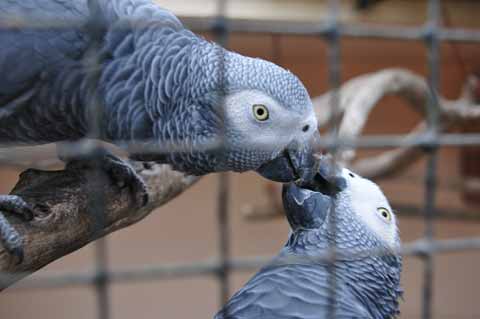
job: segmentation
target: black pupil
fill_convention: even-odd
[[[384,210],[382,213],[383,217],[387,218],[388,216],[388,215]]]
[[[353,178],[356,177],[351,173],[349,173],[349,176]]]
[[[257,108],[257,115],[261,117],[265,114],[265,110],[262,108]]]

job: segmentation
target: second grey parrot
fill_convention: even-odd
[[[346,169],[338,170],[336,178],[341,189],[335,194],[325,194],[304,189],[293,184],[283,187],[283,201],[286,214],[292,230],[286,245],[272,262],[261,270],[242,288],[236,293],[214,319],[316,319],[331,318],[328,314],[334,314],[334,318],[351,319],[383,319],[396,317],[399,313],[399,299],[402,294],[400,279],[402,264],[401,258],[396,252],[400,245],[395,216],[385,196],[376,184],[353,173]],[[314,260],[334,244],[339,253],[339,257],[334,266],[334,273],[336,285],[335,302],[331,308],[331,293],[329,276],[329,265],[326,261]],[[335,226],[332,226],[331,214],[335,214]],[[373,251],[374,255],[368,255],[368,249]],[[335,227],[335,235],[331,230]],[[342,250],[348,252],[341,255]]]
[[[222,171],[257,171],[267,178],[278,181],[307,180],[311,177],[312,158],[311,147],[318,135],[316,118],[307,90],[293,73],[265,60],[243,56],[227,50],[192,33],[172,13],[147,0],[1,0],[0,5],[0,146],[29,145],[78,140],[90,136],[125,148],[133,159],[171,164],[177,170],[196,175]],[[143,183],[128,165],[110,154],[101,154],[102,168],[119,178],[127,178],[126,184],[143,190]],[[30,218],[33,212],[19,197],[3,195],[0,199],[0,210]],[[20,240],[14,231],[0,219],[0,237],[10,251],[21,254]]]

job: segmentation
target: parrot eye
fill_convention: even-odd
[[[256,105],[253,105],[253,109],[254,117],[259,121],[266,121],[269,117],[269,112],[265,105],[258,104],[254,104]]]
[[[377,208],[377,212],[379,213],[382,218],[389,222],[391,221],[392,217],[392,216],[389,210],[383,207],[379,207],[381,208]]]

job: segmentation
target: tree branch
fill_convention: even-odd
[[[401,69],[386,69],[381,71],[364,75],[354,78],[342,85],[339,92],[339,111],[343,116],[339,128],[339,137],[348,138],[353,138],[361,134],[371,112],[381,99],[388,95],[395,95],[404,99],[408,105],[425,117],[426,107],[431,91],[425,79],[409,71]],[[421,153],[415,145],[386,152],[376,156],[363,159],[359,162],[351,164],[357,154],[354,149],[343,149],[337,154],[344,164],[350,166],[361,175],[370,178],[388,177],[392,174],[398,173],[421,157]],[[476,79],[471,76],[465,84],[462,95],[458,100],[449,100],[439,96],[438,103],[440,118],[440,132],[446,131],[454,127],[472,123],[478,123],[480,119],[480,106],[472,103],[471,92],[475,84]],[[324,126],[328,123],[331,112],[330,101],[331,91],[322,96],[312,99],[319,122],[319,128]],[[424,133],[426,129],[425,123],[420,123],[406,138]]]
[[[134,195],[126,188],[121,189],[117,186],[111,184],[107,176],[102,176],[93,179],[90,171],[82,169],[73,169],[57,171],[42,171],[30,169],[22,173],[19,181],[11,193],[20,196],[34,208],[35,214],[34,220],[30,222],[24,222],[13,216],[5,216],[20,234],[24,240],[25,258],[21,264],[16,264],[14,259],[0,244],[0,272],[9,274],[0,278],[0,291],[25,276],[107,234],[135,223],[147,216],[154,209],[164,204],[179,194],[196,181],[198,177],[187,176],[181,173],[171,170],[168,165],[143,165],[139,163],[132,163],[137,171],[142,177],[148,186],[149,202],[147,206],[139,209],[134,206]],[[103,202],[104,206],[101,225],[98,224],[98,216],[93,216],[95,201],[90,197],[92,186],[99,187],[94,189],[103,190]]]

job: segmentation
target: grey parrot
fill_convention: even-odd
[[[222,171],[244,172],[252,169],[269,179],[282,182],[311,180],[314,160],[311,149],[318,135],[316,118],[307,90],[294,74],[272,63],[256,58],[246,57],[224,49],[192,33],[172,13],[147,0],[1,0],[0,5],[0,147],[76,141],[90,137],[114,144],[127,150],[132,159],[170,164],[174,169],[196,175]],[[143,182],[125,162],[108,153],[94,152],[96,156],[65,157],[68,163],[100,158],[101,166],[114,179],[125,179],[128,186],[144,191]],[[27,219],[32,218],[32,210],[21,198],[6,195],[0,197],[0,211],[16,214]],[[0,214],[0,238],[11,252],[21,256],[21,239]]]
[[[400,279],[402,264],[401,258],[396,252],[400,245],[395,216],[385,196],[376,184],[353,173],[346,169],[337,169],[336,178],[339,191],[329,193],[315,192],[292,184],[284,185],[283,200],[286,215],[292,230],[287,243],[276,258],[268,265],[262,269],[242,288],[236,293],[214,319],[251,319],[255,318],[270,319],[317,319],[328,318],[333,313],[335,318],[356,318],[383,319],[396,317],[399,313],[399,299],[402,294]],[[336,285],[335,303],[330,303],[329,264],[317,258],[320,252],[324,252],[335,243],[340,256],[333,267]],[[368,254],[368,250],[377,251],[377,255]],[[342,249],[352,254],[345,253],[341,255]],[[335,227],[336,237],[331,231]],[[331,214],[336,214],[333,222]]]

